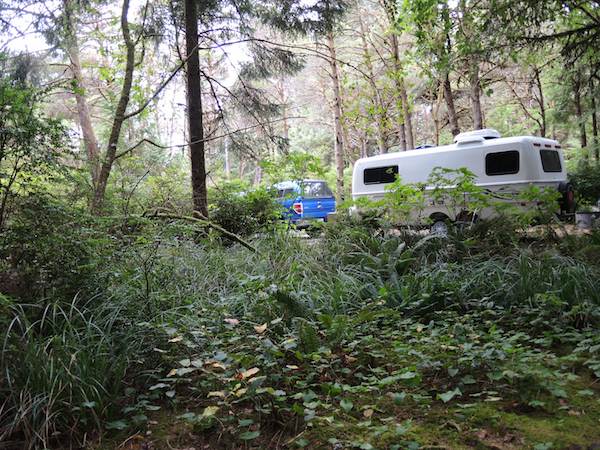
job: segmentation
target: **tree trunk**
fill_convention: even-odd
[[[198,47],[198,15],[195,0],[184,0],[185,17],[187,68],[186,72],[187,102],[187,114],[189,134],[189,140],[191,167],[191,177],[193,208],[205,217],[208,217],[208,206],[206,182],[205,153],[203,122],[200,69]]]
[[[398,132],[400,139],[400,143],[402,151],[406,151],[408,149],[407,145],[406,132],[406,128],[404,123],[400,123],[399,126]]]
[[[225,138],[224,141],[224,171],[226,179],[230,179],[231,175],[230,157],[229,154],[229,142],[227,138]]]
[[[480,88],[479,66],[477,61],[472,61],[469,71],[470,94],[470,98],[473,120],[473,125],[475,130],[482,129],[483,127],[483,120],[480,96],[481,86]]]
[[[403,120],[407,149],[414,149],[413,129],[412,124],[412,119],[408,97],[404,82],[404,78],[402,75],[402,69],[399,52],[399,47],[397,35],[395,33],[391,33],[392,54],[395,74],[394,78],[401,102]]]
[[[534,67],[534,73],[535,81],[539,96],[537,99],[540,111],[540,136],[545,138],[546,134],[546,113],[545,102],[543,92],[543,87],[541,82],[540,71],[538,67]]]
[[[587,159],[589,155],[587,153],[587,138],[585,121],[583,115],[583,111],[581,97],[581,75],[576,73],[576,77],[574,81],[574,99],[576,114],[577,119],[580,131],[580,141],[584,157]]]
[[[450,81],[449,74],[446,72],[444,76],[443,86],[444,88],[444,96],[447,108],[448,119],[453,137],[457,135],[461,132],[460,131],[458,120],[454,104],[453,94]]]
[[[72,6],[69,0],[63,2],[68,30],[68,35],[65,40],[66,46],[66,51],[70,60],[70,67],[73,77],[74,86],[73,93],[76,100],[78,118],[82,133],[84,144],[86,150],[92,183],[92,186],[96,187],[100,168],[100,155],[98,143],[92,124],[89,108],[85,94],[85,85],[80,60],[80,52],[77,34],[77,26],[71,10]]]
[[[600,143],[598,137],[598,126],[597,107],[595,95],[596,95],[594,82],[593,80],[593,76],[590,76],[589,81],[590,100],[591,104],[592,120],[592,126],[593,146],[594,156],[596,161],[600,161]]]
[[[253,182],[254,186],[259,186],[262,180],[262,169],[258,160],[256,163],[254,174],[254,180]]]
[[[371,100],[375,107],[375,115],[377,131],[377,142],[379,153],[384,155],[388,150],[386,135],[386,130],[387,116],[385,108],[375,81],[375,75],[371,58],[368,49],[365,26],[362,17],[363,12],[361,11],[358,17],[360,28],[364,63],[367,69],[368,81],[371,88]]]
[[[126,48],[126,57],[125,72],[121,91],[118,103],[115,112],[113,122],[108,140],[106,153],[98,176],[91,208],[94,213],[100,213],[102,208],[108,180],[114,162],[116,158],[116,153],[123,123],[125,120],[125,114],[129,102],[135,64],[135,44],[131,38],[127,16],[129,7],[129,0],[124,0],[122,5],[121,18],[121,27],[124,41]]]
[[[238,178],[242,181],[245,174],[246,162],[246,161],[243,156],[244,155],[240,155],[239,159],[238,168]]]
[[[436,146],[439,146],[440,125],[440,121],[439,112],[441,103],[444,96],[444,83],[440,82],[436,91],[436,96],[435,100],[432,104],[432,114],[434,125],[434,141]]]
[[[364,132],[361,137],[361,139],[360,158],[364,158],[368,157],[368,136],[366,132]]]
[[[328,48],[330,55],[329,59],[332,81],[333,92],[334,96],[333,103],[334,137],[334,156],[336,167],[336,186],[337,190],[336,195],[338,201],[342,201],[344,196],[344,182],[343,178],[344,166],[344,147],[342,123],[341,124],[342,116],[341,99],[339,79],[339,73],[334,40],[332,32],[327,32],[327,38]]]

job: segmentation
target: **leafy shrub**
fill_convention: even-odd
[[[570,173],[569,176],[571,181],[574,185],[578,202],[589,203],[595,205],[600,198],[600,163],[585,162],[579,165],[576,170]]]
[[[210,208],[210,219],[230,232],[244,236],[251,235],[259,231],[271,228],[281,216],[281,207],[275,200],[273,193],[264,188],[240,192],[232,184],[214,191]]]
[[[67,155],[68,150],[66,127],[58,120],[48,117],[41,108],[42,101],[47,92],[27,87],[6,78],[6,74],[3,70],[0,74],[0,108],[2,133],[0,141],[0,177],[3,181],[0,185],[0,228],[2,228],[18,191],[22,194],[32,192],[32,187],[37,187],[50,179],[60,171],[59,164],[60,158]]]
[[[40,194],[20,198],[7,229],[1,236],[1,253],[4,276],[11,275],[19,279],[21,288],[11,291],[22,298],[59,297],[69,299],[78,292],[87,288],[93,290],[97,264],[102,253],[110,251],[110,240],[102,233],[94,229],[93,219],[81,210],[69,207],[47,195]]]

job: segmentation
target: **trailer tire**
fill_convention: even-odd
[[[449,217],[442,213],[435,213],[430,216],[431,224],[429,230],[430,234],[438,236],[443,237],[447,236],[449,232],[449,224],[450,220]]]

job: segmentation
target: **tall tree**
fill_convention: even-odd
[[[329,59],[330,73],[332,85],[333,97],[333,105],[334,143],[334,155],[336,171],[336,194],[339,202],[343,200],[344,182],[343,176],[344,170],[344,140],[342,118],[342,99],[340,91],[340,78],[333,31],[329,30],[326,36],[327,47],[329,52]]]
[[[594,74],[592,73],[589,78],[589,94],[591,111],[592,123],[592,133],[593,143],[592,141],[593,150],[596,161],[600,161],[600,144],[599,140],[598,119],[598,115],[596,98],[597,94],[594,78],[595,78]]]
[[[451,133],[455,136],[460,132],[458,114],[455,103],[455,95],[452,87],[451,74],[454,69],[455,52],[452,39],[453,27],[450,8],[447,2],[442,0],[407,0],[405,22],[416,38],[417,49],[419,56],[429,63],[425,65],[425,72],[438,84],[442,86],[439,92],[443,92],[443,96],[446,106],[448,122]]]
[[[185,34],[187,65],[186,76],[187,96],[187,119],[189,134],[189,143],[191,166],[192,197],[194,210],[199,212],[203,217],[208,217],[208,204],[206,182],[205,154],[203,121],[202,98],[200,67],[198,47],[198,19],[197,0],[184,0],[185,12]]]
[[[65,34],[64,41],[64,47],[70,62],[70,69],[73,75],[72,84],[73,88],[72,91],[76,101],[78,117],[83,139],[87,154],[87,162],[89,166],[92,186],[96,186],[98,180],[100,168],[100,151],[92,121],[86,93],[86,83],[83,74],[80,58],[80,51],[76,13],[77,9],[75,3],[71,0],[64,0],[63,3],[64,12],[63,17]]]
[[[367,41],[367,32],[363,18],[363,12],[361,9],[358,14],[358,18],[360,34],[362,49],[363,61],[367,71],[367,80],[369,84],[370,90],[376,124],[376,134],[378,150],[380,154],[387,153],[388,149],[386,132],[387,120],[387,113],[381,97],[381,92],[376,83],[376,77],[372,59]]]
[[[135,43],[130,31],[128,16],[129,8],[130,4],[129,0],[123,0],[121,8],[120,22],[123,41],[126,49],[124,75],[117,105],[114,114],[106,149],[96,183],[93,195],[91,208],[93,212],[99,213],[103,206],[108,180],[114,163],[117,158],[117,150],[124,122],[134,115],[130,114],[126,115],[126,111],[129,104],[135,66]]]
[[[480,65],[483,54],[483,49],[480,44],[481,40],[478,31],[476,15],[478,11],[474,5],[466,0],[460,0],[456,16],[458,17],[459,27],[456,37],[459,42],[460,53],[466,67],[467,77],[469,88],[469,96],[471,107],[471,112],[474,129],[482,129],[484,125],[483,114],[481,103],[481,90]]]
[[[382,0],[383,7],[385,11],[389,26],[389,42],[392,60],[392,68],[393,78],[399,98],[402,114],[402,122],[404,130],[404,137],[406,140],[406,145],[403,138],[403,150],[414,148],[414,138],[411,107],[406,87],[404,71],[400,54],[399,37],[402,33],[401,25],[403,20],[397,3],[389,0]]]

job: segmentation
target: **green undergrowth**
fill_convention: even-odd
[[[160,448],[201,444],[214,448],[556,448],[600,442],[600,338],[597,332],[600,320],[599,266],[580,251],[595,244],[596,235],[570,240],[508,240],[497,247],[484,241],[495,228],[481,228],[445,238],[383,232],[360,224],[343,223],[326,226],[320,239],[308,241],[279,230],[253,239],[256,253],[180,224],[141,222],[115,233],[111,262],[104,259],[86,285],[87,298],[46,298],[34,304],[3,297],[4,328],[2,368],[4,408],[0,413],[0,431],[15,448],[86,446],[113,448],[132,436]]]

